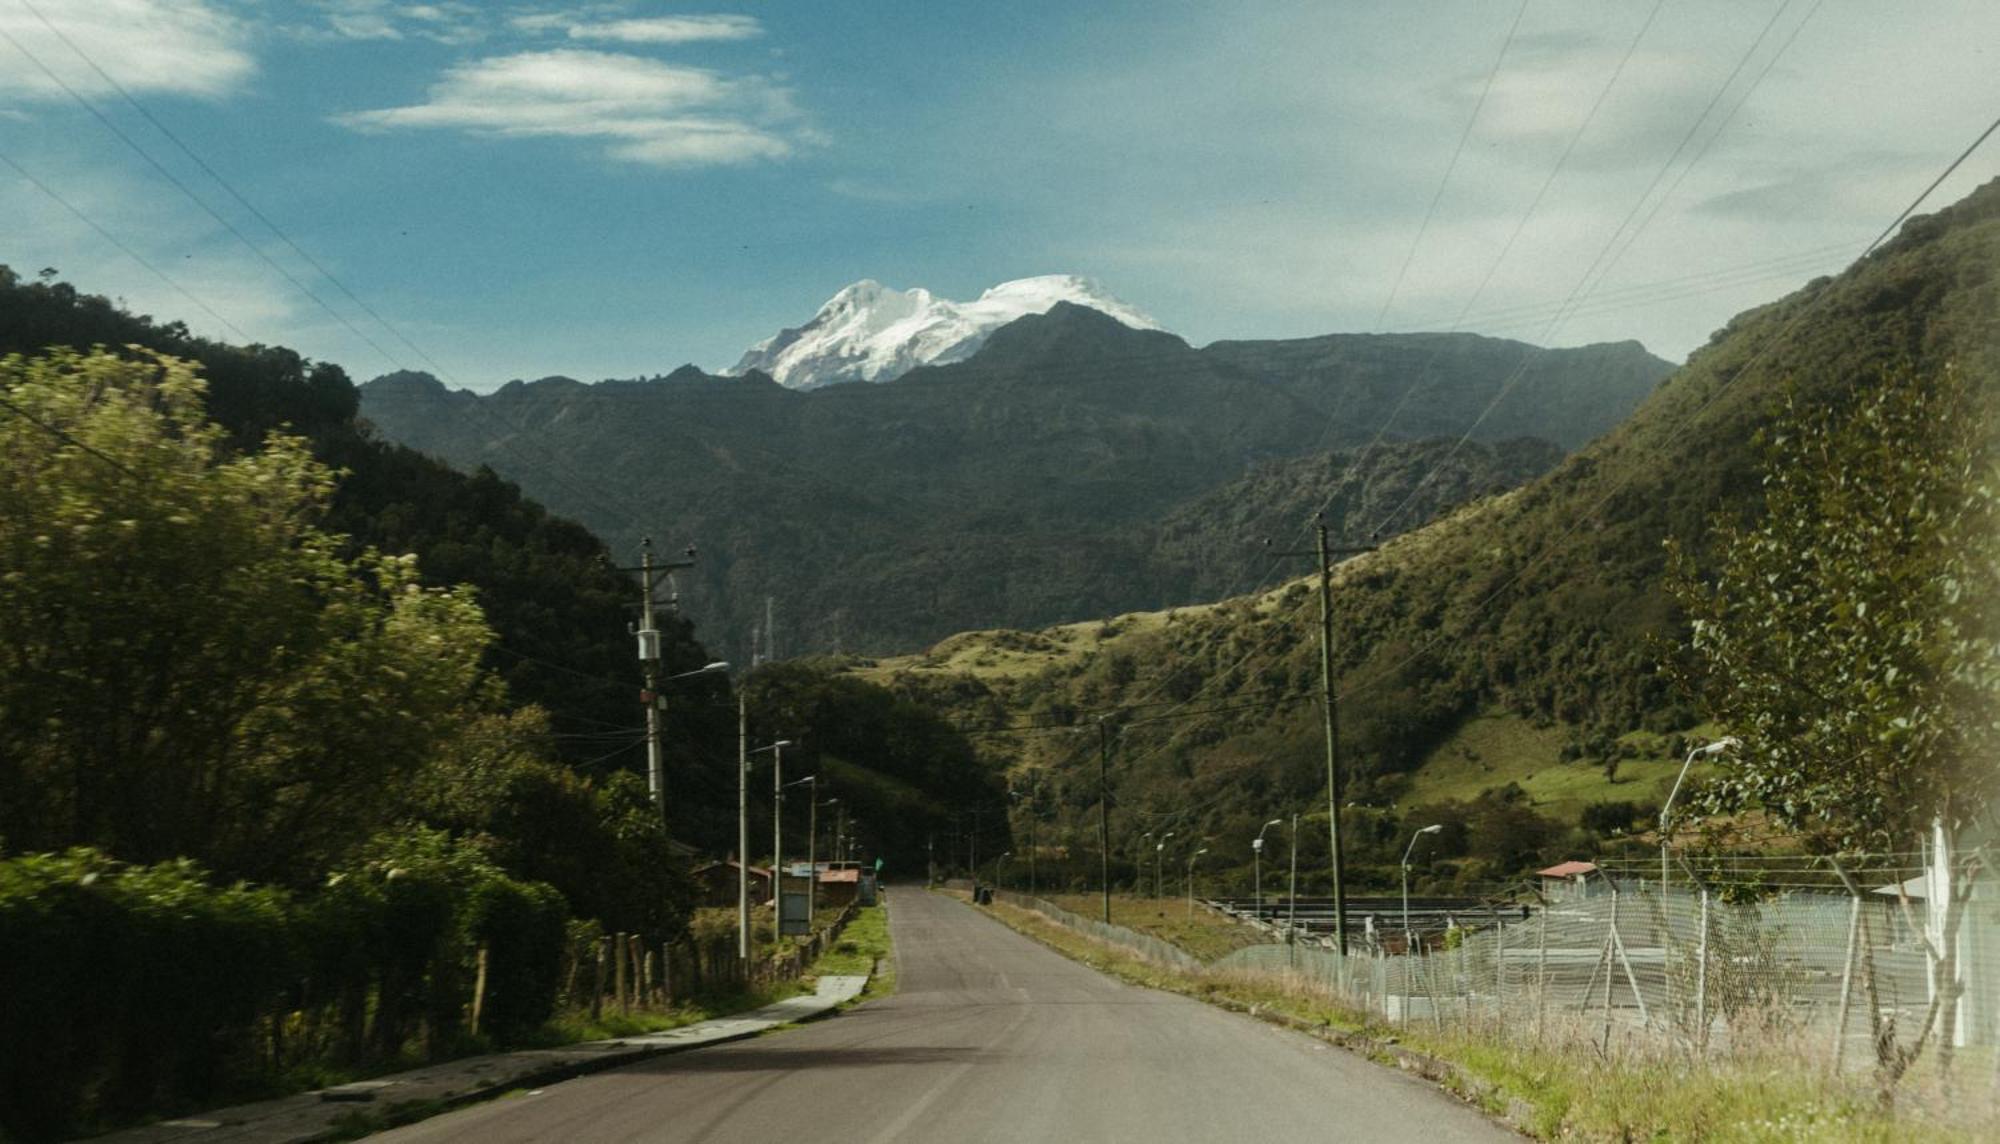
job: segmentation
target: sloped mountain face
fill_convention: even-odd
[[[964,303],[938,297],[921,288],[898,292],[870,279],[840,289],[805,326],[787,329],[750,348],[729,373],[763,372],[789,388],[808,389],[843,382],[892,380],[921,365],[940,365],[961,361],[975,353],[995,330],[1026,315],[1045,313],[1060,302],[1093,308],[1137,329],[1158,329],[1151,318],[1113,297],[1094,281],[1074,275],[1049,275],[1005,282]]]
[[[1460,733],[1488,715],[1545,730],[1556,742],[1613,744],[1634,731],[1662,739],[1691,730],[1699,715],[1664,680],[1660,661],[1688,642],[1687,624],[1662,587],[1669,537],[1705,565],[1714,516],[1754,514],[1764,495],[1756,439],[1787,401],[1839,410],[1862,384],[1895,370],[1964,372],[1990,397],[2000,393],[2000,180],[1940,213],[1911,220],[1896,238],[1845,272],[1735,318],[1625,422],[1520,489],[1470,505],[1339,567],[1333,616],[1343,752],[1351,769],[1359,861],[1389,877],[1411,827],[1439,820],[1414,801],[1432,767],[1487,770],[1499,799],[1508,781],[1566,773],[1557,748],[1532,744],[1518,759],[1474,758]],[[1199,608],[1041,632],[968,632],[875,671],[970,726],[1065,722],[1077,713],[1182,699],[1200,717],[1183,723],[1139,718],[1121,736],[1111,805],[1134,817],[1129,833],[1165,822],[1196,836],[1249,838],[1278,809],[1325,804],[1323,748],[1313,697],[1318,678],[1317,601],[1306,580]],[[981,746],[1058,790],[1095,792],[1095,762],[1055,735],[991,736]],[[1186,515],[1239,514],[1242,530],[1262,528],[1255,506],[1281,502],[1297,471],[1280,465]],[[1047,836],[1095,830],[1093,794],[1061,802]],[[1598,798],[1658,800],[1666,790],[1608,783]],[[1670,781],[1680,752],[1668,750],[1660,774]],[[1286,348],[1255,350],[1267,361]]]
[[[1236,533],[1233,514],[1195,504],[1263,465],[1367,445],[1412,383],[1418,386],[1397,420],[1464,431],[1504,385],[1542,437],[1570,446],[1617,423],[1671,368],[1632,345],[1553,351],[1469,335],[1366,338],[1364,347],[1317,339],[1308,371],[1277,361],[1244,363],[1078,305],[1061,303],[996,330],[977,355],[957,364],[921,367],[893,382],[795,391],[758,372],[719,379],[688,368],[651,381],[514,383],[483,397],[407,376],[363,386],[363,414],[389,437],[467,468],[487,463],[562,513],[585,521],[623,555],[648,535],[669,550],[697,543],[699,564],[678,578],[685,607],[727,658],[743,658],[771,600],[779,654],[910,649],[962,628],[1031,625],[1184,602],[1262,567],[1258,536]],[[1485,471],[1424,489],[1401,527],[1496,481]],[[1482,425],[1471,444],[1503,440]],[[1383,445],[1408,440],[1392,426]]]

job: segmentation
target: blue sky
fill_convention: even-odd
[[[728,366],[749,343],[804,320],[841,285],[865,277],[963,299],[1011,277],[1084,273],[1191,341],[1454,326],[1552,345],[1629,338],[1678,360],[1736,312],[1843,265],[2000,110],[2000,4],[1768,0],[1762,3],[1107,3],[485,4],[342,0],[0,0],[0,156],[0,258],[26,274],[50,265],[76,284],[209,333],[291,345],[366,378],[394,367],[430,368],[471,389],[558,372],[587,379]],[[2000,171],[2000,144],[1990,144],[1932,200],[1940,206]],[[238,238],[158,172],[142,150],[243,234]],[[280,229],[310,263],[207,175],[203,163]]]

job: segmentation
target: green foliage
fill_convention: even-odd
[[[890,870],[912,873],[925,869],[927,836],[943,836],[961,815],[969,831],[975,811],[985,825],[980,850],[989,856],[1007,850],[1005,784],[997,772],[980,764],[969,741],[934,710],[820,662],[794,661],[764,667],[745,680],[745,694],[757,720],[754,742],[786,737],[797,744],[784,752],[787,779],[818,773],[817,797],[839,797],[867,853],[881,856]],[[803,795],[788,800],[788,832],[805,829]]]
[[[637,678],[626,628],[633,585],[613,567],[604,545],[581,526],[552,514],[486,469],[465,475],[413,450],[380,441],[358,416],[358,394],[338,365],[310,362],[284,347],[235,347],[191,336],[183,325],[127,313],[105,297],[84,294],[65,283],[27,281],[0,265],[0,353],[34,354],[56,345],[146,360],[146,349],[198,364],[206,385],[205,412],[221,429],[224,452],[254,450],[275,430],[301,435],[316,458],[342,476],[324,504],[323,528],[347,538],[340,551],[348,557],[368,549],[417,555],[420,583],[435,588],[471,584],[496,638],[481,662],[503,678],[514,701],[540,705],[551,714],[556,752],[575,764],[603,756],[597,732],[633,724]],[[703,705],[676,714],[680,733],[669,742],[673,764],[682,769],[706,769],[710,755],[691,746],[701,739],[723,742],[733,728]],[[671,617],[662,625],[668,671],[696,668],[712,658],[695,643],[687,622]],[[676,826],[697,835],[714,817],[692,809]],[[707,680],[678,694],[712,694],[720,681]]]
[[[463,706],[481,698],[478,658],[488,636],[479,611],[463,591],[421,588],[409,558],[339,554],[339,539],[315,526],[334,479],[296,439],[272,434],[256,451],[232,456],[201,410],[202,383],[184,363],[55,351],[42,358],[0,360],[0,389],[17,411],[0,422],[0,702],[0,833],[22,851],[97,843],[132,861],[192,857],[228,877],[309,878],[383,821]]]
[[[1580,825],[1586,830],[1605,838],[1623,834],[1643,825],[1652,815],[1653,811],[1637,803],[1627,800],[1593,802],[1585,807],[1580,816]]]
[[[1994,714],[2000,707],[1992,660],[2000,610],[2000,461],[1994,452],[1986,404],[1961,372],[1948,367],[1924,375],[1900,370],[1859,381],[1840,402],[1804,401],[1795,392],[1761,440],[1765,472],[1762,514],[1754,519],[1723,519],[1715,530],[1721,561],[1712,580],[1701,577],[1683,556],[1670,584],[1692,619],[1696,661],[1689,679],[1718,723],[1744,741],[1708,790],[1709,805],[1726,811],[1758,806],[1823,849],[1893,851],[1940,819],[1955,830],[1981,817],[1993,798]]]
[[[356,865],[311,894],[214,883],[200,866],[185,860],[135,867],[86,848],[0,861],[0,951],[11,980],[34,986],[0,990],[0,1132],[40,1139],[124,1121],[152,1111],[197,1106],[308,1060],[398,1059],[419,1039],[433,1054],[454,1047],[470,1000],[477,949],[489,949],[484,1032],[502,1044],[520,1038],[545,1021],[554,1002],[567,910],[552,887],[508,879],[473,847],[435,832],[417,831],[376,839]]]
[[[479,717],[449,743],[424,773],[411,801],[413,816],[432,826],[484,839],[494,861],[513,876],[554,885],[577,914],[600,921],[607,930],[672,935],[684,929],[690,890],[684,860],[668,847],[668,835],[641,779],[625,771],[597,779],[563,766],[552,756],[548,717],[536,707]]]
[[[1510,780],[1546,749],[1532,784],[1568,824],[1606,785],[1600,767],[1616,758],[1618,787],[1640,802],[1666,793],[1656,789],[1668,745],[1625,737],[1640,728],[1659,736],[1691,731],[1698,716],[1669,678],[1666,661],[1692,638],[1689,618],[1665,586],[1669,537],[1704,584],[1722,562],[1710,526],[1717,511],[1751,517],[1764,498],[1755,435],[1768,424],[1789,380],[1799,409],[1848,410],[1855,379],[1906,369],[1926,380],[1931,421],[1970,433],[1985,425],[1983,405],[1950,407],[1936,381],[1953,361],[1966,387],[1993,390],[2000,332],[2000,183],[1906,230],[1846,273],[1736,318],[1620,426],[1523,488],[1472,503],[1335,571],[1335,667],[1356,823],[1421,798],[1427,772],[1447,761],[1458,802]],[[1317,728],[1317,611],[1308,582],[1296,581],[1261,594],[1161,615],[1119,616],[1097,640],[974,676],[956,665],[977,654],[980,633],[954,638],[943,662],[881,660],[870,673],[978,728],[1042,722],[1144,702],[1149,720],[1174,697],[1190,699],[1185,720],[1132,721],[1112,763],[1114,840],[1166,822],[1186,835],[1248,838],[1262,819],[1325,804]],[[1869,617],[1926,612],[1939,622],[1908,646],[1908,658],[1950,666],[1924,669],[1965,740],[1994,735],[1996,712],[1973,697],[2000,684],[1990,618],[1972,611],[1999,599],[1990,554],[1964,552],[1960,571],[1926,582],[1899,556],[1912,597]],[[1042,832],[1076,853],[1094,853],[1094,761],[1055,735],[982,735],[990,759],[1043,772],[1067,797]],[[1513,774],[1487,776],[1453,755],[1449,732],[1489,713],[1547,729],[1548,746],[1523,741]],[[1360,878],[1393,879],[1396,854],[1364,835],[1351,863]],[[1823,649],[1805,646],[1827,621],[1796,600],[1787,604],[1801,653],[1831,659],[1841,632]],[[1534,845],[1502,847],[1516,859],[1596,842],[1537,829]],[[1460,874],[1510,876],[1494,852]],[[1883,453],[1862,451],[1854,464],[1874,482]],[[1971,468],[1971,491],[1997,485],[1988,469]],[[1137,664],[1128,682],[1111,668],[1113,655]],[[1937,506],[1969,521],[1988,510]],[[1564,738],[1583,765],[1559,764]],[[1858,504],[1875,495],[1855,486],[1843,495]],[[1858,679],[1886,666],[1853,662]],[[1917,668],[1899,663],[1899,689]]]

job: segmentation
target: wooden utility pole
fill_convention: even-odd
[[[739,689],[739,796],[738,817],[739,833],[737,857],[739,866],[738,909],[738,936],[739,960],[747,963],[750,953],[748,867],[747,793],[749,766],[747,718],[747,699],[743,690]]]
[[[1100,716],[1098,720],[1100,747],[1100,873],[1102,901],[1102,920],[1107,925],[1111,924],[1111,891],[1109,875],[1108,808],[1109,799],[1108,770],[1110,728],[1105,719]]]
[[[1340,836],[1340,808],[1342,800],[1343,778],[1339,747],[1338,715],[1334,684],[1331,594],[1331,574],[1334,556],[1356,555],[1376,550],[1374,546],[1330,546],[1324,513],[1314,517],[1317,545],[1313,551],[1275,553],[1287,556],[1315,556],[1318,562],[1319,582],[1321,667],[1321,691],[1328,791],[1330,857],[1334,903],[1336,942],[1343,956],[1348,953],[1342,844]]]
[[[1323,717],[1328,787],[1330,852],[1337,947],[1344,957],[1348,952],[1342,847],[1340,833],[1340,809],[1342,789],[1338,742],[1338,722],[1333,679],[1331,599],[1331,558],[1325,521],[1322,514],[1315,522],[1319,568],[1319,587]]]

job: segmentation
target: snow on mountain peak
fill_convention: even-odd
[[[1092,280],[1077,275],[1045,275],[1004,282],[983,292],[977,300],[961,303],[935,296],[921,287],[899,292],[868,278],[841,288],[805,326],[786,330],[750,348],[729,373],[741,374],[757,368],[790,388],[808,389],[846,381],[888,381],[923,364],[944,364],[969,358],[994,330],[1028,314],[1045,313],[1063,300],[1100,311],[1133,328],[1153,330],[1160,327],[1146,314],[1118,300]]]

